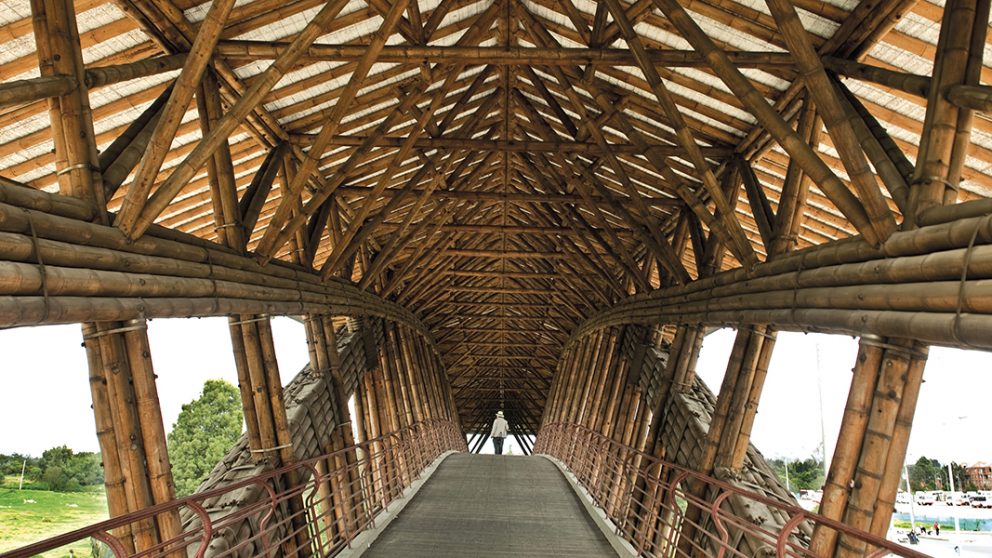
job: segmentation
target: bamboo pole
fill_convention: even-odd
[[[125,486],[125,479],[118,453],[113,415],[108,394],[106,372],[99,341],[96,335],[98,331],[96,324],[92,323],[82,323],[83,344],[86,351],[89,370],[89,380],[98,440],[100,446],[101,458],[108,508],[111,518],[124,515],[130,511]],[[129,552],[135,552],[135,544],[130,523],[113,531]]]
[[[35,36],[41,58],[42,76],[50,72],[55,74],[72,76],[77,86],[69,93],[50,102],[50,115],[55,136],[56,158],[64,162],[59,176],[60,191],[64,194],[83,199],[98,208],[104,208],[106,204],[95,143],[92,116],[83,76],[82,56],[73,4],[62,0],[34,0],[32,6],[35,16]]]
[[[158,121],[133,179],[125,196],[117,219],[120,224],[129,223],[136,219],[153,187],[157,175],[169,151],[184,116],[205,72],[207,65],[233,6],[235,0],[214,0],[200,26],[180,73]],[[125,224],[124,230],[129,230]]]
[[[291,200],[293,204],[302,191],[304,186],[316,170],[321,157],[327,148],[330,138],[334,136],[359,90],[389,37],[391,36],[409,0],[400,0],[392,4],[377,33],[373,34],[372,39],[352,73],[348,84],[338,97],[330,113],[325,120],[318,135],[307,154],[299,171],[286,189],[286,193],[271,220],[269,229],[272,233],[267,232],[256,250],[264,258],[268,258],[282,245],[275,245],[276,235],[290,216]]]
[[[959,174],[958,170],[950,167],[955,145],[959,111],[957,107],[946,100],[946,93],[951,86],[963,84],[967,78],[969,58],[974,25],[977,20],[977,0],[953,0],[945,7],[934,64],[934,73],[928,94],[927,108],[920,144],[914,185],[910,193],[910,211],[906,218],[908,225],[915,226],[916,216],[928,208],[953,202],[957,195],[958,184],[949,182],[950,176]],[[963,162],[962,157],[957,160],[959,164]]]
[[[912,355],[905,349],[913,346],[913,342],[900,342],[894,343],[890,340],[886,344],[879,370],[878,380],[856,470],[855,481],[849,496],[844,519],[845,524],[866,532],[871,526],[874,509],[880,494],[879,490],[890,451],[892,438],[898,417],[908,369]],[[864,555],[865,544],[841,534],[836,555],[843,558]],[[894,494],[885,499],[893,498]]]
[[[883,351],[877,344],[878,338],[861,336],[870,343],[861,343],[837,442],[824,487],[820,505],[820,514],[841,522],[847,504],[869,417]],[[817,556],[833,556],[839,532],[819,525],[815,530],[809,549]]]
[[[175,169],[168,179],[145,201],[141,200],[141,205],[135,204],[136,209],[122,218],[118,217],[116,225],[130,238],[135,239],[140,237],[202,166],[213,154],[222,141],[226,140],[294,64],[308,46],[324,33],[323,29],[339,14],[347,2],[343,0],[336,0],[325,4],[322,8],[268,68],[253,80],[251,84],[215,127]]]
[[[418,64],[427,59],[436,64],[464,64],[481,63],[495,65],[573,65],[634,66],[638,63],[628,50],[611,48],[565,48],[559,49],[507,46],[454,46],[408,45],[386,45],[378,59],[382,62]],[[227,39],[219,41],[217,53],[231,60],[274,59],[287,43],[278,41],[244,40]],[[300,60],[309,63],[321,61],[330,62],[359,60],[366,50],[360,45],[316,43],[310,46]],[[753,51],[729,51],[728,55],[738,67],[791,68],[794,64],[787,54],[779,52]],[[695,51],[672,49],[652,49],[647,53],[652,64],[663,67],[705,67],[706,61]]]
[[[808,94],[813,98],[829,132],[834,145],[880,240],[884,241],[896,228],[894,217],[884,199],[856,135],[855,131],[847,117],[847,113],[813,46],[808,33],[803,26],[793,5],[786,0],[768,0],[767,4],[787,45],[806,81]]]
[[[789,126],[786,122],[733,64],[675,0],[652,0],[655,4],[696,50],[705,56],[713,69],[769,133],[803,169],[870,244],[877,245],[883,238],[879,237],[864,207],[843,184],[829,168]]]
[[[116,444],[124,478],[129,512],[142,510],[154,504],[148,481],[140,422],[134,406],[135,400],[131,385],[131,372],[122,335],[117,331],[124,327],[121,322],[106,322],[97,325],[97,339],[106,373],[108,397],[115,427]],[[132,525],[136,551],[148,550],[159,543],[154,520],[149,518]]]
[[[132,320],[123,324],[124,329],[123,338],[131,371],[131,378],[135,399],[134,403],[139,422],[146,469],[152,498],[155,505],[170,502],[176,498],[175,486],[173,480],[160,404],[147,334],[147,326],[145,320]],[[182,531],[178,510],[172,510],[155,516],[160,540],[164,543],[179,537]],[[179,556],[178,551],[168,553],[175,558]]]

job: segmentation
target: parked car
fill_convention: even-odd
[[[971,498],[970,505],[975,508],[992,508],[992,499],[989,499],[989,497],[982,495],[976,495]]]
[[[948,505],[955,506],[970,506],[970,500],[964,493],[956,492],[949,495],[947,501]]]
[[[935,503],[935,499],[933,495],[927,492],[921,492],[923,491],[915,493],[915,501],[916,505],[927,506],[931,506]]]

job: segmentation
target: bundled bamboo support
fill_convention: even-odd
[[[91,386],[93,390],[93,405],[104,464],[109,507],[112,516],[121,515],[173,500],[175,492],[166,444],[166,439],[150,356],[145,322],[141,319],[128,322],[115,322],[100,324],[84,324],[83,329],[84,343],[91,368]],[[146,550],[179,536],[181,528],[177,511],[171,511],[130,526],[130,544],[137,551]]]
[[[5,239],[3,260],[38,261],[37,254],[46,264],[76,268],[76,278],[86,268],[131,270],[159,274],[160,278],[144,277],[159,285],[143,292],[148,295],[155,291],[163,293],[175,287],[185,290],[180,284],[193,285],[188,279],[199,278],[199,294],[218,294],[211,300],[170,301],[161,305],[154,301],[126,303],[91,298],[72,301],[60,310],[54,296],[48,297],[49,313],[44,312],[45,302],[34,308],[18,305],[15,312],[2,312],[8,325],[28,325],[9,323],[21,311],[34,312],[38,323],[73,323],[101,317],[109,311],[116,314],[112,319],[130,319],[144,316],[153,317],[234,314],[242,311],[259,312],[305,313],[308,307],[325,310],[330,306],[348,314],[377,314],[410,325],[423,335],[427,331],[408,311],[362,291],[341,280],[332,280],[323,284],[313,275],[288,264],[270,265],[263,268],[253,259],[238,255],[218,245],[198,242],[194,238],[157,229],[140,242],[130,243],[113,228],[26,208],[39,207],[77,216],[93,212],[64,198],[38,192],[27,195],[27,190],[0,185],[4,199],[23,205],[17,208],[0,202],[0,231],[18,233]],[[215,279],[231,279],[243,283],[236,291],[257,301],[243,304],[227,300],[207,284],[221,285]],[[283,302],[263,303],[264,299],[272,299],[261,286],[284,286]],[[338,292],[345,296],[307,300],[306,290]],[[76,292],[80,296],[99,297],[99,282],[88,281],[90,286]],[[250,296],[244,287],[254,291]]]

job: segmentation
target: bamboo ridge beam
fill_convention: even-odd
[[[432,192],[431,196],[435,198],[476,201],[513,202],[542,202],[560,204],[579,204],[583,202],[582,196],[571,194],[549,193],[533,192],[535,193],[487,191],[447,190],[438,189]],[[682,207],[682,200],[675,198],[661,198],[643,197],[644,202],[649,206],[670,207]],[[346,196],[368,196],[374,191],[370,188],[350,186],[341,186],[336,189],[336,193]],[[399,195],[401,190],[394,188],[390,188],[383,191],[382,195],[387,196]],[[592,200],[598,203],[606,203],[606,199],[596,196],[591,196]],[[415,195],[421,194],[423,190],[416,189],[411,192]]]
[[[493,140],[467,138],[433,137],[420,139],[415,142],[414,147],[420,149],[467,150],[513,152],[561,152],[591,154],[602,154],[602,149],[597,143],[570,141]],[[338,135],[331,138],[329,146],[358,146],[367,141],[368,136],[356,136]],[[731,157],[734,149],[721,147],[704,147],[699,148],[704,156],[712,158]],[[382,136],[373,139],[372,147],[400,147],[406,138]],[[685,152],[680,146],[653,144],[651,149],[666,156],[685,156]],[[616,153],[637,154],[641,152],[637,146],[629,144],[610,144],[610,150]],[[292,135],[291,140],[300,145],[309,145],[316,136],[312,134]]]
[[[632,54],[625,49],[593,48],[565,48],[503,47],[390,45],[384,47],[378,58],[379,62],[422,64],[426,59],[435,64],[462,64],[481,63],[495,65],[574,65],[635,66],[636,62]],[[221,40],[216,51],[225,58],[247,60],[273,59],[288,43],[245,40]],[[368,48],[363,45],[339,44],[313,44],[300,59],[305,63],[351,61],[359,59]],[[773,68],[794,69],[793,61],[786,53],[776,52],[733,51],[726,53],[740,68]],[[649,49],[648,59],[657,66],[674,67],[701,67],[706,65],[702,56],[693,50]]]

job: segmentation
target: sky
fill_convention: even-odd
[[[47,448],[65,444],[77,451],[96,451],[98,447],[90,404],[87,367],[79,325],[8,329],[0,331],[0,348],[4,369],[0,393],[0,453],[20,452],[38,456]],[[768,457],[804,458],[819,452],[822,439],[820,413],[822,392],[823,425],[829,458],[838,432],[857,350],[857,339],[845,336],[780,332],[753,430],[753,443]],[[909,447],[910,461],[922,455],[965,463],[992,459],[988,433],[992,416],[992,353],[933,347],[930,354]],[[198,396],[206,379],[221,378],[237,384],[226,318],[162,319],[149,321],[149,336],[166,430],[171,428],[183,406]],[[287,383],[308,361],[303,325],[288,318],[273,319],[274,338],[283,382]],[[719,388],[733,341],[734,330],[720,330],[706,337],[697,367],[698,374],[715,391]]]

